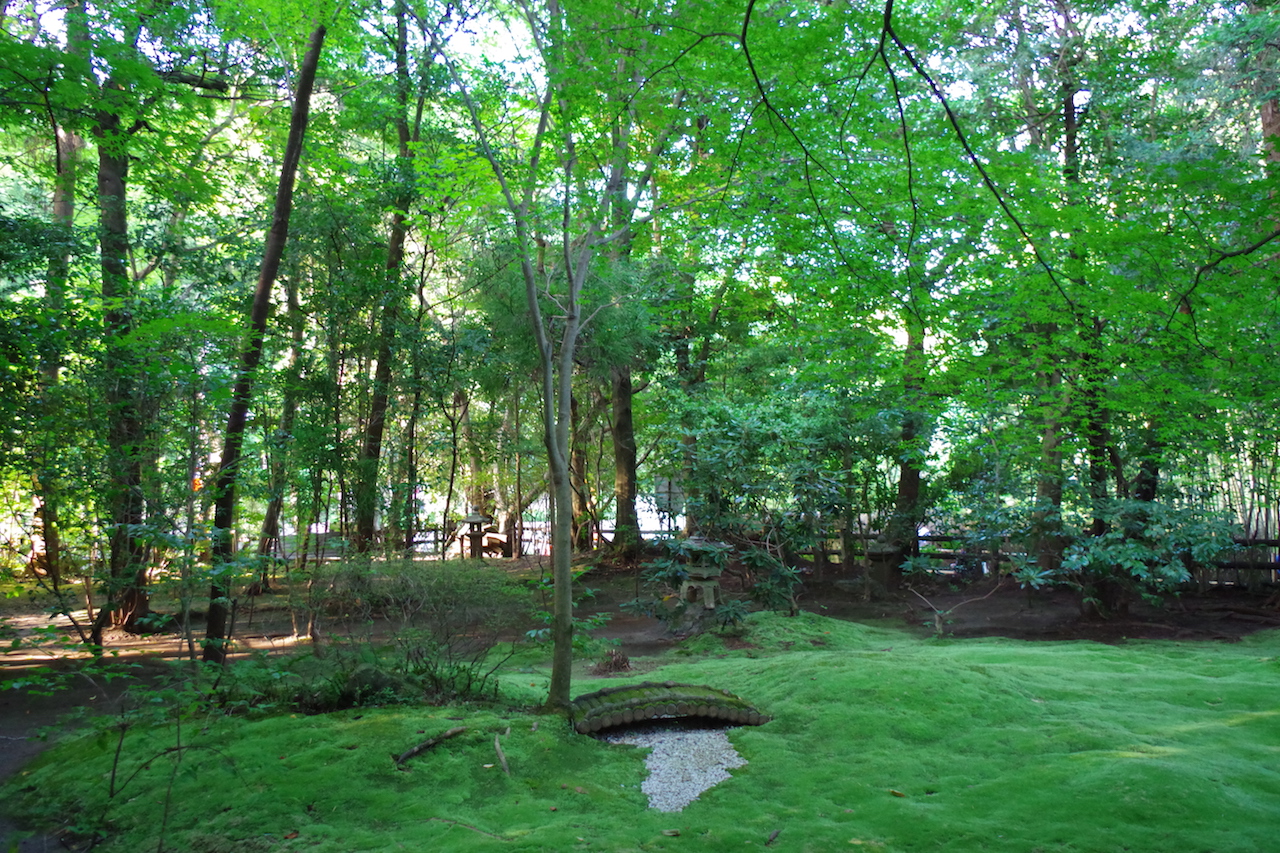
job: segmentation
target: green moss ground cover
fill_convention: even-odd
[[[499,707],[405,707],[254,719],[207,717],[185,723],[181,742],[196,748],[160,755],[109,800],[108,781],[117,743],[113,731],[66,741],[5,791],[83,824],[102,823],[111,831],[103,850],[245,851],[732,850],[753,848],[785,851],[1121,851],[1242,853],[1280,849],[1280,632],[1265,632],[1233,645],[1145,642],[1116,646],[995,640],[935,641],[815,616],[757,615],[747,628],[754,647],[731,652],[710,636],[636,679],[705,683],[734,691],[776,719],[763,727],[735,729],[730,736],[748,764],[679,814],[647,809],[642,753],[573,734],[564,721]],[[177,741],[173,725],[126,737],[116,781]],[[515,706],[535,703],[542,696],[542,677],[514,671],[504,676],[504,696]],[[396,768],[391,755],[459,725],[469,729]],[[505,776],[493,745],[496,734],[512,773]],[[593,691],[605,683],[580,681],[575,692]]]

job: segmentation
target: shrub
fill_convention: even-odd
[[[754,582],[749,591],[750,597],[765,609],[776,611],[786,610],[790,615],[795,615],[799,609],[796,597],[801,581],[799,570],[784,563],[774,555],[763,549],[748,549],[742,553],[741,560],[750,570]]]
[[[531,620],[531,608],[526,590],[497,569],[462,561],[428,564],[405,562],[391,564],[383,571],[379,591],[385,615],[394,627],[393,639],[401,671],[423,682],[429,694],[438,700],[483,694],[497,669],[514,651],[513,643],[502,655],[491,654],[504,638],[518,637]]]
[[[1226,516],[1193,508],[1181,508],[1155,502],[1111,501],[1102,514],[1108,528],[1102,535],[1077,537],[1065,550],[1061,570],[1062,579],[1082,592],[1082,603],[1086,613],[1104,617],[1124,613],[1130,601],[1137,595],[1153,599],[1160,594],[1172,591],[1190,579],[1190,568],[1217,559],[1234,547],[1232,540],[1233,526]]]

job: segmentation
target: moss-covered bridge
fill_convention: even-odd
[[[645,682],[641,684],[608,688],[578,697],[570,705],[570,720],[578,733],[594,733],[604,729],[648,720],[674,718],[700,718],[738,725],[761,725],[772,718],[762,714],[743,699],[729,692],[706,686],[665,682],[661,683]]]

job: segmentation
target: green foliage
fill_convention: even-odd
[[[796,596],[801,583],[800,570],[786,564],[772,553],[763,549],[755,548],[742,551],[739,558],[747,568],[750,581],[748,592],[752,599],[764,609],[775,611],[784,610],[794,616],[798,610]]]
[[[786,394],[740,402],[691,401],[688,438],[674,448],[691,451],[691,469],[684,479],[689,513],[695,517],[701,534],[750,548],[763,541],[797,552],[814,545],[819,528],[852,523],[851,516],[858,511],[876,514],[886,509],[885,475],[879,468],[893,441],[892,413],[867,410],[877,402],[870,399],[842,399],[842,395],[798,384]]]
[[[607,647],[616,643],[612,640],[592,638],[589,633],[604,627],[611,619],[610,614],[601,612],[591,613],[578,613],[596,596],[596,590],[586,586],[574,588],[572,626],[572,647],[575,654],[585,657],[598,657]],[[541,608],[533,611],[534,620],[541,623],[542,627],[531,629],[525,633],[526,638],[539,644],[546,645],[551,641],[553,614],[548,606],[553,590],[552,580],[545,576],[532,583],[541,603]],[[580,572],[578,577],[588,573],[590,567]]]
[[[388,664],[397,677],[380,673],[375,662],[360,661],[347,668],[341,695],[364,702],[381,693],[396,695],[405,692],[394,685],[398,677],[421,686],[427,696],[440,700],[482,695],[497,688],[493,673],[515,650],[500,651],[501,637],[517,634],[532,618],[526,590],[499,570],[466,561],[431,563],[403,561],[383,564],[349,563],[339,572],[323,606],[348,618],[364,621],[377,617],[390,623],[390,636],[380,640],[393,651]]]
[[[0,294],[8,298],[14,291],[26,289],[32,275],[42,271],[53,257],[76,254],[85,249],[83,234],[71,229],[54,225],[42,219],[24,215],[14,216],[6,214],[6,206],[0,202]]]
[[[740,600],[731,598],[717,604],[714,610],[714,617],[716,622],[721,629],[735,628],[743,624],[750,614],[744,603]]]
[[[720,575],[728,564],[732,550],[727,544],[698,537],[674,537],[660,541],[659,546],[667,555],[646,562],[642,575],[646,583],[657,587],[676,588],[689,576],[688,565],[693,564],[703,567],[707,574]]]
[[[1103,600],[1098,589],[1109,583],[1117,585],[1125,592],[1156,598],[1175,589],[1190,579],[1190,570],[1222,558],[1236,547],[1232,541],[1235,524],[1222,514],[1155,503],[1115,501],[1100,514],[1109,527],[1101,536],[1078,537],[1065,551],[1060,577],[1084,593],[1086,600],[1105,612],[1123,602]]]

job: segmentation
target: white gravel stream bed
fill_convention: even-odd
[[[649,773],[641,788],[648,797],[650,807],[665,812],[679,812],[706,790],[731,777],[727,770],[743,766],[747,763],[729,741],[725,727],[699,727],[679,725],[634,726],[632,728],[599,734],[599,738],[607,743],[628,744],[650,749],[646,762]]]

